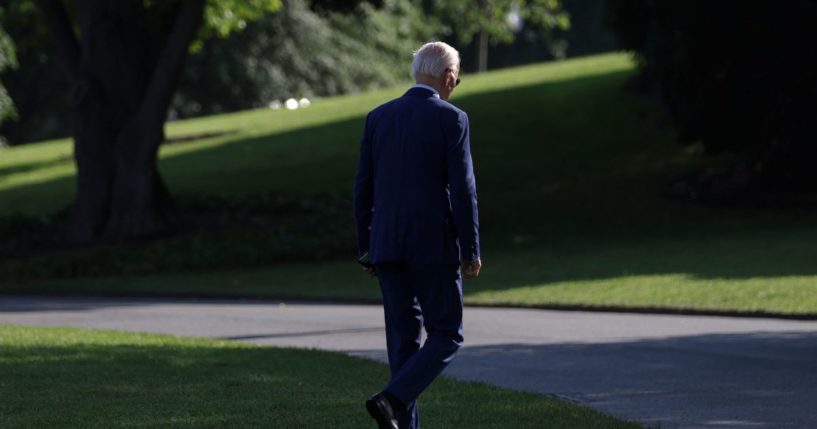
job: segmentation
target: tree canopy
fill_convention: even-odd
[[[636,53],[641,66],[641,83],[646,92],[665,103],[683,144],[700,144],[707,152],[735,155],[740,161],[733,168],[735,176],[747,177],[752,186],[785,191],[817,189],[817,170],[813,167],[817,154],[817,90],[814,83],[817,78],[817,49],[814,44],[814,23],[817,18],[817,2],[810,0],[792,0],[780,2],[770,0],[726,1],[687,0],[683,1],[609,0],[609,21],[623,47]]]
[[[487,67],[487,48],[490,41],[498,43],[511,43],[522,25],[536,26],[545,34],[553,29],[569,29],[569,15],[564,11],[560,0],[435,0],[434,6],[441,14],[461,43],[468,44],[476,37],[480,38],[479,70],[484,71]]]
[[[10,0],[0,8],[0,75],[6,70],[17,68],[17,55],[30,57],[32,62],[42,63],[46,67],[55,66],[52,51],[47,40],[49,31],[56,31],[48,28],[48,22],[43,15],[43,11],[65,11],[65,19],[77,16],[77,8],[92,5],[89,1],[68,2],[59,0]],[[194,51],[199,50],[205,40],[215,37],[224,38],[245,28],[247,23],[279,10],[282,5],[281,0],[209,0],[204,3],[203,22],[189,48]],[[130,3],[141,7],[140,14],[145,20],[148,32],[152,36],[145,41],[155,44],[164,44],[166,34],[173,23],[172,18],[182,1],[141,0]],[[17,79],[7,77],[0,80],[0,126],[4,120],[15,118],[17,110],[9,93],[15,91],[7,85],[22,84]],[[30,96],[33,102],[43,102],[48,91],[53,90],[57,84],[50,76],[37,76],[40,81],[46,80],[42,93]],[[54,121],[40,117],[36,122],[46,125]],[[57,48],[63,51],[74,43]],[[71,38],[59,36],[62,41]],[[26,92],[30,92],[32,88],[26,88]]]
[[[182,117],[260,107],[291,97],[322,97],[361,91],[395,84],[408,78],[410,53],[423,42],[433,37],[437,28],[424,20],[422,9],[409,0],[388,0],[380,8],[365,2],[350,10],[332,11],[311,7],[307,0],[289,0],[279,12],[249,23],[246,29],[226,39],[213,38],[205,42],[201,51],[193,53],[172,108]]]

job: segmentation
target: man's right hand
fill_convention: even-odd
[[[462,267],[463,277],[466,279],[472,279],[478,277],[482,265],[480,257],[473,261],[462,261]]]
[[[377,276],[375,268],[372,266],[364,267],[366,266],[362,267],[361,267],[363,271],[367,273],[371,276],[375,277]]]

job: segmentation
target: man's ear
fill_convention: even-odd
[[[453,74],[447,71],[444,75],[444,83],[446,88],[451,89],[454,87],[455,78],[453,78]]]

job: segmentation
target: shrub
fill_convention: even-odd
[[[810,0],[789,0],[782,2],[767,0],[736,1],[674,0],[608,0],[606,19],[623,48],[635,52],[641,65],[642,88],[665,103],[684,143],[700,143],[709,153],[730,152],[739,154],[751,173],[753,183],[773,190],[814,190],[817,186],[817,119],[817,47],[814,43],[813,23],[817,21],[817,2]]]

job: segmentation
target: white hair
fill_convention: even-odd
[[[460,62],[459,52],[449,45],[443,42],[429,42],[420,47],[414,54],[414,58],[412,62],[412,76],[416,77],[419,74],[429,75],[438,78],[442,76],[448,68],[456,69],[455,70],[459,68]]]

